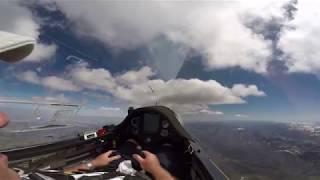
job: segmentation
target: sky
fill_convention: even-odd
[[[319,121],[320,89],[320,65],[319,56],[320,42],[316,40],[320,34],[319,9],[320,5],[319,1],[303,0],[267,0],[263,1],[245,0],[233,1],[225,0],[161,1],[153,0],[121,1],[79,0],[75,1],[55,0],[36,1],[0,0],[0,31],[11,32],[35,38],[37,43],[32,54],[22,61],[15,64],[0,62],[0,96],[2,100],[11,99],[23,99],[37,101],[51,101],[65,103],[78,103],[83,105],[80,115],[111,116],[125,116],[128,106],[167,105],[179,113],[194,120],[210,120],[214,119],[231,120],[307,121]]]

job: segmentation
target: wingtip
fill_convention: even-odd
[[[36,43],[36,40],[30,37],[24,36],[19,35],[11,33],[0,31],[0,60],[10,63],[14,63],[19,61],[31,54],[33,50]]]

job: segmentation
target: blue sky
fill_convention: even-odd
[[[69,2],[58,1],[24,4],[18,1],[2,2],[1,8],[12,9],[14,16],[1,16],[0,21],[4,25],[2,30],[32,36],[38,40],[35,52],[24,61],[14,64],[0,63],[0,95],[2,99],[30,99],[80,103],[86,105],[81,112],[85,115],[123,116],[128,105],[140,106],[158,103],[170,106],[182,114],[196,118],[201,116],[210,119],[241,119],[299,121],[317,121],[319,116],[320,86],[318,75],[320,68],[315,51],[320,45],[313,41],[314,33],[320,32],[320,25],[309,21],[309,10],[319,14],[311,5],[293,1],[272,1],[254,4],[251,0],[244,3],[208,2],[195,5],[187,2],[179,4],[173,3],[147,3],[142,6],[138,3],[115,3],[95,2],[89,5],[85,1]],[[261,7],[265,12],[261,13]]]

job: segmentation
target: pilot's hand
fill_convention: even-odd
[[[0,180],[20,180],[20,178],[16,172],[11,169],[8,168],[8,161],[6,156],[1,154],[0,155]]]
[[[93,160],[91,161],[92,165],[96,168],[98,167],[102,167],[107,165],[113,161],[116,160],[120,159],[121,157],[120,155],[112,156],[111,155],[113,151],[111,150],[108,151],[98,156]]]
[[[8,124],[9,120],[8,116],[6,116],[8,115],[2,112],[0,112],[0,128],[4,127]]]
[[[142,151],[145,157],[144,158],[139,155],[135,154],[133,156],[139,163],[142,169],[148,172],[153,175],[156,180],[171,180],[175,179],[171,176],[169,172],[164,169],[160,164],[159,160],[156,155],[150,152],[146,151]]]

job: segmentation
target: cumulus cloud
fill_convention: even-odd
[[[59,9],[66,14],[67,18],[75,23],[77,27],[73,29],[80,35],[83,36],[93,37],[100,40],[111,47],[127,49],[141,47],[149,47],[153,48],[155,43],[159,52],[169,52],[165,54],[173,54],[164,46],[159,46],[157,42],[165,40],[177,45],[172,47],[171,51],[179,51],[183,46],[183,54],[187,53],[186,49],[191,49],[198,52],[203,56],[208,67],[212,69],[232,67],[240,67],[244,69],[261,73],[266,73],[267,65],[272,58],[271,42],[253,31],[245,25],[245,18],[250,18],[245,15],[251,12],[255,15],[267,14],[265,16],[273,14],[277,15],[282,10],[278,7],[284,3],[284,0],[280,1],[273,0],[260,2],[252,1],[237,1],[233,2],[227,1],[200,1],[196,3],[187,1],[172,2],[166,1],[153,1],[147,2],[135,1],[131,2],[125,1],[99,1],[89,2],[84,0],[80,0],[77,4],[77,11],[74,10],[74,1],[55,0]],[[173,53],[174,57],[185,58],[185,55],[177,55]],[[159,59],[159,55],[150,55],[151,58]]]
[[[155,76],[155,74],[150,67],[144,66],[146,67],[142,67],[139,71],[128,71],[125,73],[117,77],[117,79],[120,83],[124,85],[128,85],[139,84],[139,83],[148,81],[154,74]]]
[[[100,40],[111,47],[128,49],[133,48],[148,47],[150,54],[146,56],[160,63],[150,63],[158,68],[162,68],[163,74],[175,74],[182,63],[181,59],[185,59],[189,49],[202,55],[208,68],[212,69],[232,67],[240,67],[244,69],[261,73],[266,73],[268,64],[272,59],[273,51],[271,39],[260,33],[264,31],[274,31],[269,23],[274,23],[281,27],[281,33],[277,34],[277,46],[284,54],[282,59],[288,67],[290,72],[305,72],[319,74],[320,64],[318,60],[319,55],[318,51],[320,44],[315,40],[319,33],[319,23],[313,19],[319,15],[318,8],[320,4],[316,1],[299,1],[294,8],[295,0],[280,0],[258,1],[247,0],[234,2],[226,1],[200,1],[196,3],[185,1],[178,2],[156,1],[151,1],[147,3],[138,1],[131,2],[99,1],[89,2],[81,0],[77,3],[77,11],[74,11],[74,2],[61,0],[45,1],[38,2],[51,11],[61,10],[69,20],[73,21],[77,28],[73,28],[79,35],[92,37]],[[39,26],[33,19],[29,10],[19,4],[17,0],[1,2],[0,20],[3,30],[9,31],[38,38],[39,34]],[[27,60],[35,62],[53,55],[56,49],[55,45],[38,44],[34,53]],[[167,61],[160,59],[169,59],[176,62],[167,71],[163,71],[164,67],[161,63],[167,64]],[[248,27],[248,23],[260,18],[261,22]],[[298,10],[293,14],[292,8]]]
[[[320,31],[320,25],[314,18],[319,16],[318,8],[320,4],[316,1],[279,0],[257,1],[250,0],[236,1],[200,1],[196,2],[182,1],[177,2],[159,1],[142,2],[138,1],[131,2],[115,1],[99,1],[89,2],[81,0],[77,3],[77,11],[74,11],[74,2],[61,0],[55,0],[56,8],[54,3],[45,1],[44,6],[50,9],[59,10],[66,14],[67,18],[78,27],[73,29],[81,36],[93,37],[118,50],[143,47],[147,47],[148,53],[146,57],[154,60],[150,64],[158,69],[165,79],[169,79],[176,74],[186,56],[190,50],[195,51],[203,56],[208,69],[235,67],[266,74],[268,64],[274,57],[274,42],[279,50],[284,53],[282,59],[288,68],[290,72],[303,72],[319,74],[320,64],[318,60],[320,44],[316,39]],[[37,32],[31,21],[24,19],[16,22],[24,22],[31,32]],[[172,64],[169,69],[164,68],[166,64]],[[170,77],[165,76],[170,73]],[[17,30],[21,29],[18,25]]]
[[[112,76],[110,72],[108,70],[101,68],[93,69],[87,68],[88,64],[84,63],[83,63],[76,65],[69,73],[69,75],[74,82],[80,86],[84,87],[88,89],[97,90],[107,91],[111,89],[114,89],[116,85],[115,80]]]
[[[209,114],[221,114],[220,112],[208,111],[204,111],[208,109],[208,104],[212,105],[225,104],[237,104],[246,103],[245,98],[249,96],[265,96],[264,92],[260,90],[254,85],[237,84],[230,88],[222,85],[214,80],[209,80],[205,81],[197,79],[175,79],[166,81],[159,79],[150,79],[155,73],[148,67],[143,67],[138,70],[133,70],[122,74],[112,75],[108,70],[101,68],[94,69],[89,67],[88,64],[83,63],[75,65],[66,72],[65,79],[63,78],[53,76],[39,77],[36,72],[28,71],[20,74],[18,77],[22,80],[35,84],[41,85],[48,88],[61,91],[78,91],[83,89],[107,93],[118,99],[133,105],[147,105],[158,104],[167,105],[185,112],[197,111],[198,112],[202,110]]]
[[[231,90],[234,94],[240,97],[246,97],[251,95],[252,96],[265,96],[265,93],[261,91],[259,91],[257,87],[254,85],[246,85],[240,84],[237,84],[233,85],[233,86]]]
[[[278,46],[284,53],[283,59],[288,67],[290,72],[299,72],[314,73],[319,75],[320,69],[320,53],[319,51],[320,47],[320,43],[317,37],[319,37],[320,33],[320,23],[317,19],[320,15],[319,9],[320,5],[320,1],[298,1],[298,3],[296,6],[297,10],[292,20],[287,22],[285,27],[281,33],[281,36],[279,40]]]
[[[197,79],[177,79],[166,81],[161,80],[157,79],[158,80],[150,80],[146,82],[132,85],[131,88],[118,87],[114,94],[118,97],[133,103],[148,104],[152,102],[157,102],[163,104],[227,104],[238,104],[245,103],[245,100],[231,89],[222,85],[216,81],[213,80],[205,81]],[[253,90],[241,89],[248,92],[245,97],[248,96],[254,96],[259,95],[263,93],[255,88],[256,92],[253,88]],[[149,87],[153,88],[154,92],[151,91]]]
[[[66,91],[79,91],[80,89],[79,87],[75,85],[72,81],[66,80],[62,78],[54,76],[49,76],[42,79],[41,84],[45,86],[46,87],[57,90]]]
[[[35,21],[29,9],[22,5],[21,1],[17,0],[6,0],[0,2],[0,23],[1,25],[0,30],[10,32],[35,38],[38,42],[30,56],[27,57],[25,61],[28,62],[38,62],[49,58],[54,55],[57,47],[53,44],[44,44],[39,42],[40,28],[39,24]]]
[[[40,85],[44,86],[44,87],[56,90],[63,91],[80,91],[81,89],[81,88],[75,85],[72,81],[64,79],[59,77],[53,76],[40,77],[36,72],[32,71],[27,71],[25,72],[24,72],[17,74],[17,78],[23,81],[25,81],[33,84]]]
[[[126,73],[117,75],[112,77],[113,81],[117,85],[112,88],[107,88],[103,90],[107,92],[119,99],[134,105],[145,105],[160,104],[169,106],[181,112],[197,112],[208,109],[207,105],[210,104],[214,105],[223,104],[240,104],[246,102],[244,98],[250,96],[265,96],[264,92],[260,90],[254,85],[246,85],[238,84],[230,88],[223,86],[216,81],[212,80],[205,81],[197,79],[175,79],[166,81],[159,79],[149,79],[154,74],[149,67],[142,67],[141,69],[134,71],[129,71]],[[82,70],[86,72],[94,72],[94,70],[82,66]],[[93,80],[101,78],[95,77],[94,79],[86,79],[89,81],[99,84],[99,82]],[[207,113],[212,115],[214,112],[216,115],[221,114],[221,112],[207,111]],[[82,86],[82,88],[93,89],[94,85],[89,86]],[[96,76],[104,76],[102,72],[101,74],[96,74]],[[138,74],[140,78],[137,79]],[[84,85],[88,83],[83,83]]]
[[[31,83],[36,84],[40,84],[41,80],[37,73],[36,73],[32,71],[28,71],[21,73],[16,76],[21,80]]]

